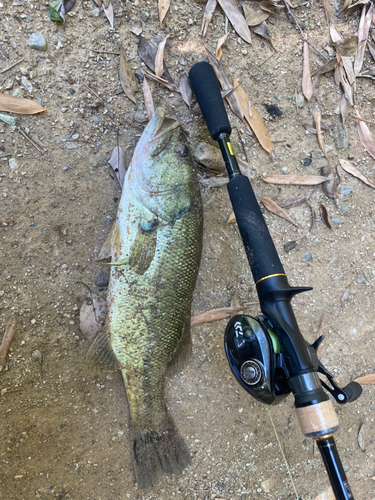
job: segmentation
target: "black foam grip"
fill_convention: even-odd
[[[231,179],[227,185],[228,191],[241,235],[246,253],[255,282],[267,276],[278,274],[283,274],[284,270],[270,234],[262,214],[249,180],[246,176],[239,176]]]
[[[216,76],[212,66],[205,61],[201,61],[193,66],[189,72],[189,76],[193,90],[201,110],[211,136],[215,141],[219,137],[220,133],[224,133],[231,134],[231,128],[225,108]]]

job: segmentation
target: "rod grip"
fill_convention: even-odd
[[[189,76],[193,90],[198,102],[212,139],[217,140],[221,133],[231,134],[231,128],[225,108],[216,76],[214,71],[211,65],[205,61],[201,61],[193,66],[189,72]]]
[[[284,274],[284,270],[254,193],[249,180],[246,176],[241,175],[231,179],[227,185],[228,191],[246,252],[255,283],[261,279],[276,274]]]

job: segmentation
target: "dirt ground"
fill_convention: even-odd
[[[140,133],[124,120],[145,121],[141,84],[135,106],[121,91],[118,72],[121,42],[135,72],[143,68],[137,52],[138,37],[129,30],[141,22],[144,36],[155,44],[170,33],[164,59],[175,82],[203,55],[182,50],[189,39],[202,40],[199,35],[204,5],[190,0],[174,0],[161,29],[155,1],[114,2],[115,30],[111,28],[103,13],[96,15],[94,2],[78,1],[64,26],[49,20],[47,3],[21,0],[0,0],[0,45],[9,58],[0,53],[0,71],[23,57],[24,62],[0,75],[0,92],[20,91],[23,96],[42,102],[48,111],[36,116],[19,115],[18,122],[46,151],[40,154],[15,128],[0,122],[0,210],[1,244],[0,281],[0,323],[2,330],[13,314],[19,319],[7,366],[0,378],[0,497],[9,500],[46,499],[98,500],[137,499],[290,499],[296,497],[265,406],[253,401],[232,378],[223,350],[224,321],[193,327],[193,357],[183,372],[168,381],[166,396],[169,408],[192,454],[192,464],[179,477],[164,477],[156,487],[141,492],[135,483],[128,445],[128,408],[120,374],[95,376],[87,371],[83,362],[89,346],[79,329],[79,308],[87,293],[80,280],[105,297],[106,287],[97,287],[97,256],[116,215],[120,188],[107,161],[116,143],[117,133],[129,161]],[[341,169],[338,159],[349,159],[373,181],[375,163],[359,141],[355,120],[347,118],[347,143],[337,133],[341,120],[338,109],[342,94],[330,73],[322,77],[311,102],[318,100],[327,129],[323,134],[340,188],[334,201],[327,198],[319,187],[307,203],[287,209],[299,228],[267,212],[265,217],[292,285],[311,285],[315,289],[292,300],[304,338],[313,342],[324,314],[324,340],[321,359],[343,385],[361,375],[374,373],[374,306],[375,254],[374,191]],[[260,178],[266,174],[317,174],[324,161],[315,133],[310,135],[303,124],[312,124],[311,105],[296,106],[296,95],[301,93],[302,37],[291,21],[272,16],[267,23],[277,53],[264,62],[271,53],[268,43],[255,35],[250,47],[230,27],[221,62],[229,75],[237,77],[264,121],[275,147],[276,159],[271,158],[231,112],[230,121],[242,131],[247,157],[256,173],[253,185],[258,197],[289,198],[304,193],[308,187],[266,185]],[[257,296],[236,226],[225,224],[232,208],[225,188],[202,188],[205,221],[203,256],[191,313],[228,306],[234,291],[241,303],[257,302]],[[336,440],[356,500],[375,500],[375,418],[374,386],[366,386],[360,399],[344,407],[335,406],[341,424]],[[295,416],[291,396],[283,404],[269,408],[300,499],[314,499],[330,485],[314,442],[304,439]],[[180,120],[188,134],[192,150],[207,133],[202,118],[192,112],[178,94],[150,82],[155,105],[164,105],[169,115]],[[323,52],[330,40],[321,4],[308,1],[293,11],[314,45]],[[375,93],[372,79],[357,78],[356,102],[362,117],[373,121]],[[213,51],[225,25],[224,14],[217,8],[204,43]],[[360,9],[349,15],[343,13],[336,20],[339,31],[347,37],[357,34]],[[49,44],[46,53],[29,49],[27,40],[32,32],[44,34]],[[326,207],[333,230],[326,227],[318,213],[321,202]],[[263,104],[276,104],[283,114],[273,119]],[[231,137],[240,158],[244,157],[236,130]],[[316,70],[320,58],[310,49],[311,68]],[[283,244],[294,240],[299,246],[286,253]],[[43,357],[42,367],[32,359],[38,349]],[[254,316],[260,312],[256,304],[245,309]],[[363,450],[359,446],[357,436],[362,424]],[[72,130],[79,136],[65,140]],[[370,55],[366,53],[365,66],[371,64]],[[340,300],[349,286],[348,299]],[[199,177],[208,175],[200,168]]]

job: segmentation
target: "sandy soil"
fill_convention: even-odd
[[[168,380],[166,397],[171,412],[189,447],[193,461],[180,477],[165,477],[155,488],[141,492],[135,483],[128,445],[128,408],[120,374],[92,376],[82,364],[89,346],[79,329],[79,308],[87,293],[84,287],[74,282],[81,281],[105,297],[105,289],[94,282],[99,271],[96,258],[116,215],[120,189],[107,161],[116,143],[116,133],[129,161],[140,133],[123,120],[145,120],[142,92],[137,93],[137,107],[120,92],[118,51],[122,42],[135,72],[143,67],[137,53],[137,38],[129,29],[142,22],[143,35],[155,43],[169,33],[165,60],[175,81],[203,56],[180,49],[189,38],[198,39],[204,4],[174,0],[163,24],[159,29],[156,3],[137,0],[133,3],[114,1],[115,29],[111,29],[103,14],[96,16],[94,2],[78,2],[64,27],[49,20],[46,3],[1,0],[0,45],[10,58],[1,57],[0,70],[23,57],[25,62],[0,75],[0,92],[20,90],[24,96],[43,102],[48,111],[38,116],[19,116],[19,122],[45,150],[41,154],[16,130],[0,121],[0,225],[1,229],[0,298],[0,324],[3,330],[12,314],[20,321],[5,370],[0,377],[0,497],[8,500],[49,499],[96,500],[139,499],[286,499],[295,497],[286,466],[276,440],[267,408],[253,401],[233,379],[223,352],[224,321],[193,328],[193,357],[183,373]],[[319,187],[307,203],[288,209],[298,228],[272,214],[264,213],[292,285],[313,285],[313,291],[297,297],[293,302],[298,322],[307,340],[314,341],[323,314],[325,326],[321,359],[343,386],[358,376],[374,372],[374,191],[340,169],[338,159],[350,159],[373,181],[375,164],[359,142],[354,119],[347,118],[348,143],[340,145],[334,133],[340,123],[338,108],[341,96],[331,73],[323,76],[314,94],[322,109],[326,144],[332,148],[329,155],[340,188],[334,201],[327,199]],[[270,158],[231,112],[230,121],[242,131],[248,158],[256,172],[254,187],[257,196],[289,198],[307,191],[308,187],[266,185],[259,177],[269,173],[318,174],[324,160],[315,135],[307,132],[303,124],[312,123],[311,106],[296,107],[295,95],[301,92],[302,41],[292,22],[274,17],[267,21],[277,54],[262,63],[272,53],[267,43],[254,34],[252,47],[241,41],[230,26],[221,61],[229,74],[237,76],[264,121],[274,145],[277,159]],[[205,222],[204,251],[193,304],[194,315],[212,308],[228,306],[234,291],[241,303],[256,302],[255,288],[235,225],[226,225],[231,209],[226,189],[202,188]],[[336,439],[356,500],[375,499],[374,387],[366,386],[362,398],[350,405],[337,407],[341,428]],[[298,494],[303,499],[315,499],[329,484],[319,453],[301,434],[290,397],[283,404],[270,409]],[[162,105],[185,126],[192,148],[207,134],[203,120],[187,107],[179,95],[151,83],[155,105]],[[322,52],[330,39],[321,4],[309,2],[293,11],[311,40]],[[357,79],[357,105],[364,118],[373,120],[375,95],[372,79]],[[224,15],[216,11],[205,42],[212,51],[224,30]],[[336,22],[341,33],[352,36],[357,33],[360,9],[349,17],[343,13]],[[45,34],[49,51],[40,53],[27,47],[32,32]],[[277,104],[284,114],[272,119],[262,104]],[[327,209],[333,230],[327,228],[318,214],[321,202]],[[41,368],[31,357],[36,349],[44,356]],[[236,131],[232,140],[240,157],[244,156]],[[299,246],[287,253],[282,245],[295,239]],[[359,447],[356,435],[363,424],[364,450]],[[318,56],[310,50],[311,68],[317,68]],[[33,87],[30,94],[22,85],[23,75]],[[75,126],[76,140],[63,141]],[[255,304],[246,310],[255,316],[260,310]],[[19,167],[12,170],[8,163],[12,157]],[[349,286],[349,296],[343,303],[339,301]],[[141,20],[141,11],[149,14],[147,22]],[[306,158],[313,160],[306,167],[300,162]],[[366,53],[365,66],[372,62]]]

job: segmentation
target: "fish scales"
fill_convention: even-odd
[[[139,486],[144,488],[153,485],[163,473],[180,473],[191,461],[189,452],[167,410],[164,395],[166,370],[181,367],[191,351],[190,325],[191,303],[199,267],[202,245],[202,204],[194,164],[187,146],[186,137],[179,123],[165,118],[163,109],[158,109],[140,138],[126,176],[115,226],[111,234],[110,246],[113,260],[107,298],[108,314],[105,326],[89,350],[88,359],[90,366],[108,370],[120,368],[123,376],[130,412],[130,442],[136,479]]]

